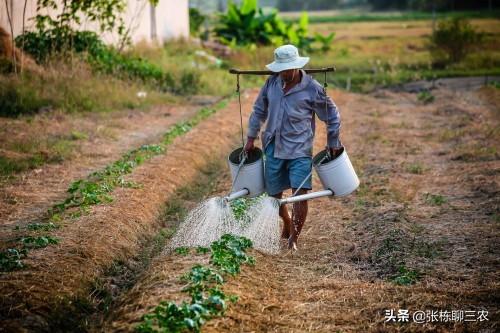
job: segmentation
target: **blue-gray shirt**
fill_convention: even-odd
[[[339,139],[340,123],[340,116],[336,105],[325,93],[321,84],[302,70],[302,80],[285,94],[283,88],[283,82],[278,74],[270,76],[261,90],[254,104],[253,111],[249,119],[248,136],[256,138],[263,123],[267,120],[266,128],[261,135],[263,148],[275,137],[275,150],[274,157],[282,159],[293,159],[301,157],[311,157],[315,128],[315,115],[327,124],[328,139],[328,147],[342,147]],[[327,106],[325,111],[325,101],[327,101]]]

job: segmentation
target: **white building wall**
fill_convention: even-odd
[[[133,43],[142,41],[153,42],[157,41],[161,42],[170,39],[189,38],[189,9],[188,0],[161,0],[155,9],[156,19],[156,29],[152,23],[152,13],[151,6],[147,0],[128,0],[127,9],[124,15],[125,23],[126,27],[129,31],[129,35]],[[7,0],[13,22],[14,36],[21,34],[23,29],[23,15],[25,0]],[[25,29],[30,30],[34,28],[34,23],[32,18],[36,15],[36,0],[28,0],[27,3],[25,17]],[[4,0],[0,0],[0,26],[10,33],[10,27]],[[98,25],[89,23],[84,20],[78,29],[83,30],[90,30],[99,32]],[[114,44],[118,42],[118,35],[104,34],[102,37],[107,43]],[[153,37],[155,29],[156,31],[156,40]],[[49,13],[54,16],[57,13]]]

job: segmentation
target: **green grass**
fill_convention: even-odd
[[[423,174],[425,169],[425,168],[421,163],[417,162],[416,163],[412,163],[408,165],[407,164],[406,171],[411,173],[414,174]]]
[[[444,195],[427,193],[424,196],[426,202],[434,206],[440,206],[448,202],[447,198],[443,196]]]
[[[424,104],[428,104],[433,102],[435,100],[435,96],[434,96],[428,91],[422,91],[417,94],[417,99]]]
[[[48,110],[58,110],[66,113],[89,112],[106,112],[119,109],[136,108],[143,109],[155,104],[173,102],[177,98],[169,94],[163,94],[132,80],[118,79],[111,75],[94,73],[82,63],[78,62],[73,66],[62,63],[50,63],[43,73],[26,71],[19,76],[11,75],[0,75],[0,85],[6,88],[0,91],[0,116],[16,117],[22,114],[26,115],[36,113],[43,109]],[[146,97],[137,97],[138,91],[147,91]]]
[[[392,280],[395,284],[400,285],[410,285],[414,284],[420,279],[421,275],[417,270],[408,269],[405,265],[401,265],[398,269],[398,273],[394,276],[393,276]]]
[[[350,13],[328,16],[309,15],[309,23],[347,23],[370,22],[388,22],[426,20],[433,20],[433,12],[416,12],[404,12],[390,13],[386,14],[382,12],[365,13],[361,14]],[[466,11],[440,12],[436,13],[436,19],[449,18],[453,18],[457,17],[470,19],[475,18],[500,18],[500,11],[496,10],[497,11]],[[284,18],[287,21],[298,21],[298,19],[288,18],[285,13]]]

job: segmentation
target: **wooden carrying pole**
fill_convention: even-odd
[[[271,75],[276,74],[278,73],[266,70],[241,70],[232,68],[229,71],[230,74],[234,74],[257,75]],[[318,73],[334,72],[336,71],[335,67],[325,67],[327,68],[308,69],[304,69],[304,70],[307,74]]]

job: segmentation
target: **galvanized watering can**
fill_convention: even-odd
[[[256,197],[262,194],[265,190],[263,153],[262,150],[257,147],[247,153],[243,152],[243,148],[239,148],[233,151],[228,157],[228,164],[230,169],[232,181],[232,188],[229,196],[225,199],[229,201],[245,196],[252,197]]]
[[[280,200],[280,205],[317,198],[325,196],[346,196],[350,194],[358,188],[360,182],[344,147],[341,154],[335,158],[331,158],[326,150],[321,151],[313,159],[313,165],[318,175],[323,186],[324,190],[301,195],[297,195],[286,198]],[[245,156],[242,152],[243,148],[238,148],[231,153],[228,158],[228,162],[231,172],[233,183],[231,194],[224,199],[230,201],[244,196],[255,197],[261,194],[265,191],[264,173],[264,165],[262,157],[262,152],[258,147]]]

